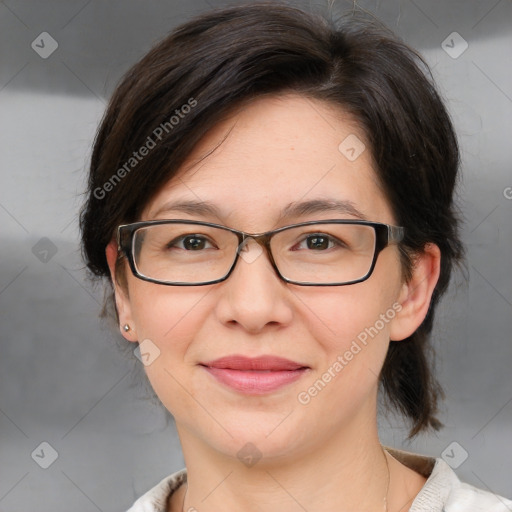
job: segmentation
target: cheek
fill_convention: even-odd
[[[316,292],[308,296],[303,296],[302,301],[306,307],[304,314],[308,316],[307,323],[311,331],[326,350],[338,349],[343,350],[352,340],[359,339],[364,341],[365,334],[369,331],[375,334],[375,328],[385,336],[388,331],[390,322],[395,314],[393,306],[394,293],[389,293],[388,288],[377,289],[373,286],[365,286],[364,282],[351,287],[332,288],[327,291]]]
[[[311,303],[311,309],[314,313],[309,312],[309,332],[316,342],[318,358],[311,378],[306,381],[297,397],[298,402],[314,416],[335,424],[351,417],[362,407],[372,404],[377,390],[380,372],[386,356],[389,339],[389,322],[394,310],[390,312],[386,302],[372,293],[363,293],[361,289],[348,292],[348,288],[330,297],[323,294],[321,299],[306,301]],[[326,419],[325,410],[331,411],[331,420]],[[386,320],[380,319],[382,314]]]
[[[384,257],[381,265],[376,268],[373,275],[366,281],[352,286],[327,288],[319,291],[312,290],[301,297],[305,306],[304,313],[307,317],[306,323],[312,336],[321,350],[316,370],[329,381],[330,377],[324,373],[330,371],[331,375],[336,375],[337,386],[345,392],[356,395],[367,390],[377,382],[387,351],[391,324],[397,313],[399,306],[396,302],[400,289],[400,266],[394,265],[391,257],[388,262]]]
[[[180,287],[168,287],[142,282],[130,291],[130,303],[139,338],[148,338],[161,345],[163,349],[180,346],[191,334],[191,330],[200,323],[198,318],[202,313],[202,300],[208,293],[208,289]]]
[[[146,372],[157,393],[164,386],[174,393],[174,388],[185,374],[189,349],[204,322],[207,313],[205,296],[209,293],[207,289],[180,288],[162,287],[149,283],[143,283],[130,292],[130,302],[139,340],[157,355],[150,364],[145,366]],[[176,377],[177,381],[173,381],[171,375]]]

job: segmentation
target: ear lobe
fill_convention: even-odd
[[[116,306],[120,324],[119,328],[123,337],[129,341],[138,342],[135,324],[131,313],[131,306],[127,289],[119,284],[116,279],[116,263],[118,256],[118,250],[116,241],[112,240],[106,247],[105,252],[110,272],[111,280],[114,292]],[[125,324],[129,326],[129,330],[124,329]]]
[[[439,278],[440,270],[441,255],[439,247],[434,244],[430,243],[425,246],[424,251],[418,255],[415,260],[411,278],[408,282],[403,284],[398,301],[401,306],[401,310],[397,314],[391,323],[390,330],[390,339],[397,341],[402,340],[412,335],[421,324],[427,315],[430,305],[433,292]]]

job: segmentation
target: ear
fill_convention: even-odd
[[[115,268],[118,255],[117,241],[113,240],[106,246],[106,257],[110,271],[111,278],[120,325],[119,326],[121,333],[126,340],[133,342],[138,342],[136,326],[131,313],[131,306],[127,288],[119,284],[116,279],[116,273]],[[127,324],[130,328],[127,332],[124,328]]]
[[[423,321],[426,316],[429,309],[433,292],[438,280],[440,272],[441,253],[439,247],[434,244],[430,243],[425,246],[424,252],[418,254],[415,259],[411,278],[408,282],[403,284],[397,301],[401,307],[392,321],[390,328],[390,339],[397,341],[402,340],[413,334]]]

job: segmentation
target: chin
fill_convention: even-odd
[[[287,414],[266,413],[260,411],[246,414],[234,414],[233,421],[226,421],[224,425],[230,436],[223,431],[222,435],[217,435],[213,438],[210,431],[205,433],[204,439],[211,445],[216,445],[215,449],[239,460],[245,456],[261,457],[261,462],[282,458],[297,452],[312,435],[308,430],[304,422],[297,421],[298,415],[286,413]],[[229,419],[226,414],[224,418]]]

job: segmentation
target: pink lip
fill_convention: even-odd
[[[263,356],[255,358],[250,358],[239,355],[232,355],[201,364],[208,372],[220,382],[240,392],[257,395],[267,393],[275,390],[300,378],[309,368],[299,363],[275,356]]]

